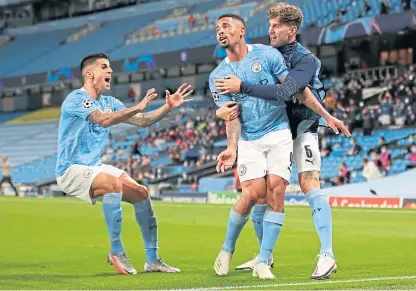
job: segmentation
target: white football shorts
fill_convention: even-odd
[[[298,135],[294,142],[294,158],[296,165],[298,173],[310,171],[320,171],[321,165],[321,157],[319,148],[318,135],[317,133],[311,133],[308,132]]]
[[[293,158],[293,142],[291,133],[289,129],[285,129],[283,130],[275,131],[267,134],[259,139],[246,141],[240,140],[238,144],[238,170],[240,182],[251,180],[264,177],[269,174],[277,175],[289,182],[290,181]]]
[[[74,164],[69,167],[63,175],[57,178],[57,183],[63,192],[70,196],[78,198],[91,204],[95,204],[97,199],[91,197],[90,192],[91,186],[96,176],[101,173],[106,173],[112,175],[116,177],[120,177],[125,171],[119,169],[113,166],[103,164],[99,166],[89,166]]]

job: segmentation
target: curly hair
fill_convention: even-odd
[[[276,4],[269,8],[267,12],[267,17],[268,15],[269,19],[279,17],[280,21],[284,24],[288,25],[295,26],[299,29],[303,21],[303,14],[302,10],[298,7],[285,3],[281,2]]]

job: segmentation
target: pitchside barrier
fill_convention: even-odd
[[[365,208],[381,208],[385,209],[392,208],[399,208],[416,209],[416,198],[388,197],[355,197],[341,196],[337,197],[333,196],[329,196],[328,199],[331,207]],[[164,192],[160,197],[161,201],[174,202],[178,202],[218,204],[234,204],[241,197],[241,193],[213,192],[184,193],[178,192]],[[308,203],[304,195],[285,195],[285,205],[291,205],[306,206]]]

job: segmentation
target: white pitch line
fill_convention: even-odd
[[[339,280],[316,281],[310,282],[284,283],[276,284],[254,285],[232,286],[225,286],[201,288],[185,289],[177,289],[159,290],[162,291],[205,291],[230,289],[234,290],[235,289],[261,288],[282,287],[304,286],[315,285],[325,285],[343,283],[352,283],[365,282],[378,281],[397,280],[412,279],[416,279],[416,275],[414,276],[408,276],[386,277],[365,278],[361,279]]]

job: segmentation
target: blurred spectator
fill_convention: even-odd
[[[179,165],[181,164],[181,158],[180,147],[178,146],[177,146],[170,148],[170,152],[169,156],[171,160],[174,164]]]
[[[365,15],[366,17],[371,10],[371,7],[368,2],[368,0],[365,0],[364,5],[364,9],[365,13],[364,17]]]
[[[15,193],[15,196],[19,196],[18,192],[12,181],[11,174],[11,166],[9,162],[8,161],[8,156],[3,154],[1,166],[3,176],[0,182],[0,193],[2,193],[2,187],[3,183],[9,183]]]
[[[201,21],[202,19],[201,23],[205,24],[203,25],[208,25],[209,23],[209,19],[208,14],[204,14],[206,15],[201,16]]]
[[[411,144],[411,145],[408,150],[409,155],[408,156],[410,163],[410,164],[406,166],[406,170],[411,169],[416,167],[416,144]]]
[[[369,136],[372,134],[373,128],[374,126],[372,117],[368,108],[365,108],[363,111],[362,116],[362,120],[363,132],[364,136]]]
[[[381,3],[380,10],[380,14],[388,14],[390,10],[391,7],[390,6],[387,0],[382,0]]]
[[[186,129],[185,136],[189,138],[193,136],[195,128],[195,126],[194,121],[190,118],[188,118],[188,120],[186,124]]]
[[[380,94],[379,99],[381,111],[381,113],[378,119],[378,120],[382,126],[386,126],[391,125],[392,121],[391,118],[393,111],[393,106],[391,94],[387,91],[382,98],[382,94]]]
[[[332,148],[330,144],[328,143],[326,138],[324,137],[322,137],[319,141],[321,150],[320,151],[322,157],[325,157],[330,155],[332,151]]]
[[[362,150],[362,148],[358,143],[357,145],[356,138],[354,137],[351,138],[351,143],[352,147],[345,152],[345,154],[351,156],[355,156],[359,154]]]
[[[374,150],[372,150],[369,153],[370,159],[379,169],[381,172],[382,168],[382,164],[378,155],[376,151]]]
[[[191,28],[194,28],[196,23],[196,21],[195,17],[191,14],[192,15],[189,15],[188,19],[188,23]]]
[[[410,10],[411,8],[411,1],[409,0],[402,0],[402,6],[403,10]]]
[[[341,183],[344,184],[349,184],[350,182],[351,176],[351,172],[347,167],[345,163],[344,162],[340,164],[339,169],[339,175],[337,180]],[[336,183],[335,181],[334,179],[334,183]]]
[[[363,177],[367,179],[367,181],[378,179],[379,179],[383,177],[383,175],[380,170],[377,166],[373,161],[370,161],[366,158],[364,158],[363,161],[363,171],[362,173]]]
[[[345,180],[344,177],[338,176],[336,176],[332,182],[331,181],[332,186],[339,186],[345,184]]]
[[[158,36],[160,33],[157,27],[154,27],[152,31],[154,36]]]
[[[390,152],[388,151],[388,147],[387,145],[383,145],[381,148],[380,159],[382,167],[382,170],[386,172],[386,174],[388,173],[392,164],[392,158]]]
[[[401,100],[400,98],[396,98],[395,101],[393,112],[393,116],[395,120],[395,124],[399,126],[403,126],[405,124],[406,120],[405,109],[405,105]]]
[[[380,136],[382,137],[379,137],[377,148],[377,153],[379,154],[381,153],[381,149],[383,146],[387,146],[387,144],[386,140],[384,136]]]

